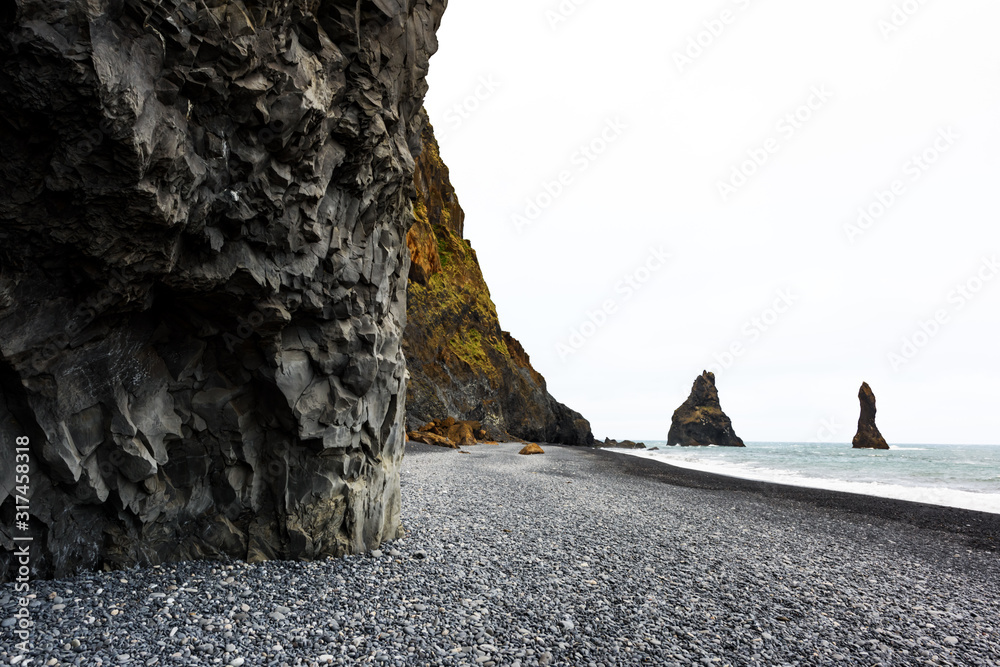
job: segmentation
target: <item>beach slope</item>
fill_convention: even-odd
[[[180,563],[153,569],[98,574],[35,584],[33,656],[73,663],[158,664],[349,665],[364,663],[402,665],[838,665],[1000,665],[1000,563],[989,545],[996,522],[961,510],[941,510],[939,527],[920,506],[735,480],[601,451],[545,445],[545,455],[518,456],[521,444],[479,445],[465,453],[409,443],[402,467],[404,537],[371,554],[307,563]],[[8,586],[0,588],[0,617],[10,618],[15,608]],[[962,530],[938,530],[951,520],[963,522]],[[0,648],[0,662],[10,662],[10,649]]]

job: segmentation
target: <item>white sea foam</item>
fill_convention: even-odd
[[[699,459],[692,455],[670,455],[657,451],[622,449],[611,449],[616,452],[659,461],[684,468],[745,479],[783,484],[794,486],[845,492],[1000,514],[1000,493],[982,493],[946,488],[871,481],[864,482],[807,476],[794,471],[759,467],[749,463]]]

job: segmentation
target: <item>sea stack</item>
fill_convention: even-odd
[[[671,427],[668,434],[668,444],[672,446],[707,446],[711,445],[737,447],[745,447],[744,443],[733,431],[731,420],[722,411],[713,373],[706,371],[694,381],[691,393],[685,402],[674,412]]]
[[[858,425],[858,430],[853,440],[853,448],[868,449],[889,449],[889,446],[879,431],[875,423],[876,411],[876,399],[869,385],[865,381],[860,388],[859,395],[861,410]]]

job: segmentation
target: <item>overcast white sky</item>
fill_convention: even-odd
[[[509,0],[502,4],[451,0],[439,33],[440,51],[432,60],[427,106],[467,219],[466,234],[476,248],[503,326],[521,341],[556,398],[587,416],[599,438],[665,439],[673,410],[686,398],[696,374],[714,368],[723,406],[745,441],[851,441],[857,424],[859,385],[868,380],[878,399],[880,430],[890,443],[1000,443],[1000,265],[1000,187],[1000,5],[994,0],[842,0],[836,3],[807,3],[800,0],[710,0],[682,3],[647,0]],[[875,215],[859,224],[859,207]]]

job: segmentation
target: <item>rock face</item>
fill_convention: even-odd
[[[419,149],[426,74],[445,0],[314,0],[0,0],[0,433],[6,452],[21,435],[31,440],[31,517],[33,577],[65,576],[80,568],[117,567],[203,557],[306,559],[371,549],[400,531],[399,466],[404,446],[405,366],[402,348],[414,155]],[[0,458],[0,579],[10,575],[14,505],[12,456]]]
[[[555,400],[547,391],[545,380],[532,366],[521,344],[501,328],[475,253],[464,235],[464,215],[450,182],[448,168],[442,163],[432,129],[427,125],[423,136],[424,148],[418,160],[415,180],[417,192],[416,221],[406,237],[412,259],[407,307],[408,320],[404,344],[410,375],[407,397],[408,426],[413,430],[426,422],[445,416],[481,422],[492,440],[522,439],[586,446],[593,441],[590,425],[581,415]]]
[[[875,424],[876,411],[876,399],[869,385],[864,381],[859,392],[859,397],[861,410],[858,425],[858,430],[853,440],[853,448],[866,449],[891,449]]]
[[[736,436],[729,418],[722,411],[713,373],[706,371],[695,380],[690,396],[673,414],[672,422],[668,435],[668,445],[693,446],[706,446],[710,445],[740,447],[745,446],[742,440]]]

